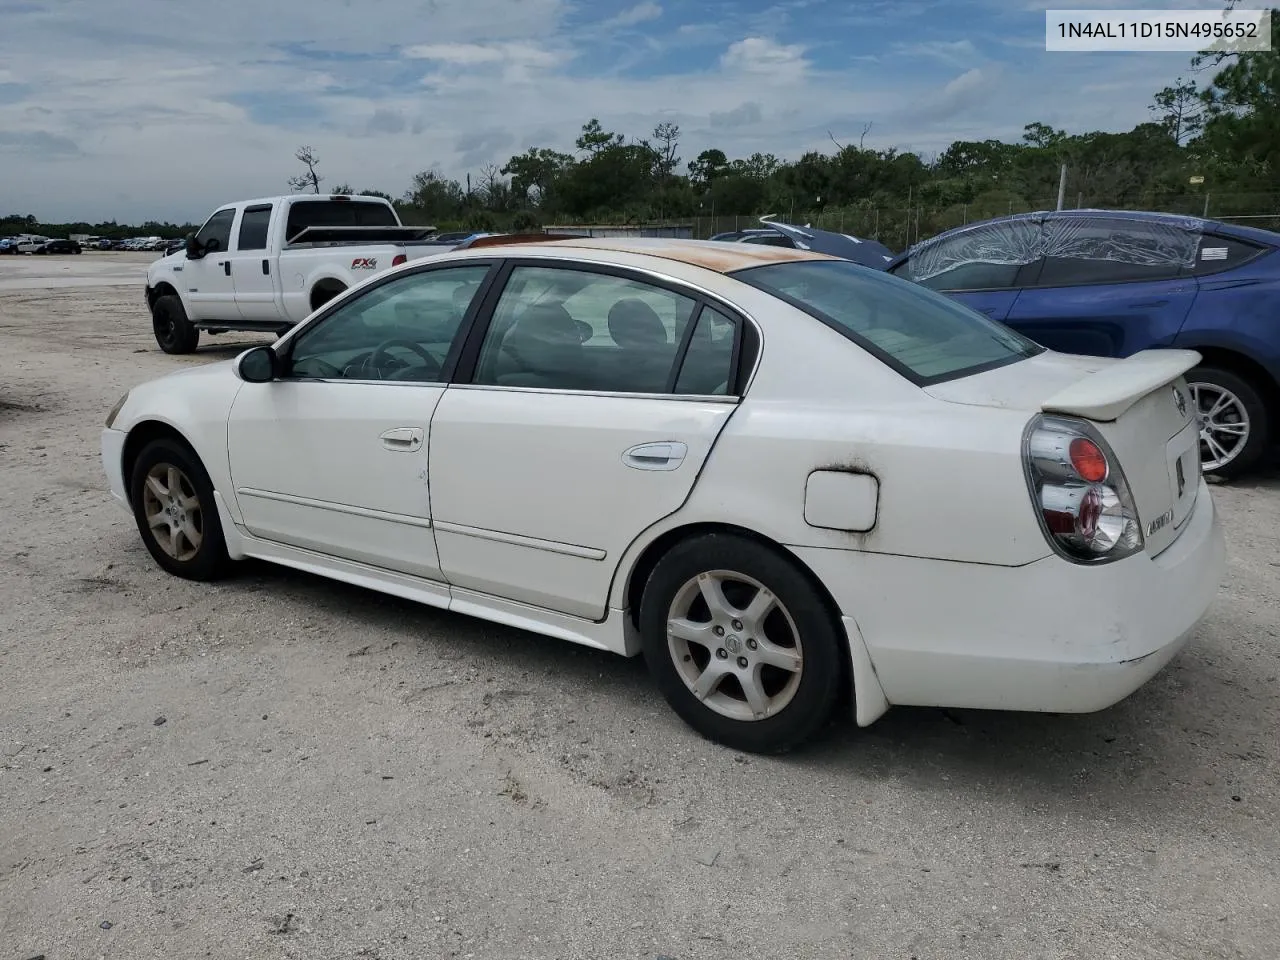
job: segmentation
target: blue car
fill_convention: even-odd
[[[1204,473],[1233,477],[1251,468],[1280,438],[1274,433],[1280,393],[1280,233],[1192,217],[1122,211],[1074,210],[1021,214],[971,224],[936,236],[897,256],[886,268],[894,274],[931,287],[1059,352],[1123,358],[1146,348],[1172,347],[1198,350],[1204,361],[1186,375],[1201,416],[1201,454]]]

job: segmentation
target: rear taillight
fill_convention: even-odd
[[[1068,559],[1086,564],[1115,561],[1143,550],[1144,542],[1133,498],[1121,467],[1106,442],[1087,421],[1057,416],[1038,416],[1028,425],[1023,442],[1023,461],[1030,492],[1044,535],[1057,552]]]
[[[391,266],[394,267],[404,264],[408,261],[407,255],[402,253],[394,256],[392,262]]]

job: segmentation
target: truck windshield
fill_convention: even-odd
[[[313,200],[296,201],[291,205],[285,234],[290,240],[309,227],[375,226],[400,226],[392,207],[380,200],[374,201],[317,199]]]
[[[1044,348],[1010,329],[949,298],[919,285],[845,260],[807,260],[775,263],[732,272],[730,276],[777,296],[847,337],[913,382],[922,386],[989,370],[1043,352]]]

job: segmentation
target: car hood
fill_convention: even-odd
[[[981,373],[929,386],[924,391],[936,399],[953,403],[1038,412],[1045,400],[1088,375],[1118,363],[1117,359],[1067,354],[1047,350],[1032,357]]]

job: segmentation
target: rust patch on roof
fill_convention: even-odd
[[[562,240],[552,240],[548,245],[556,248],[571,247],[612,251],[672,260],[722,273],[778,262],[813,260],[835,260],[839,258],[800,249],[741,243],[660,238],[573,238]]]

